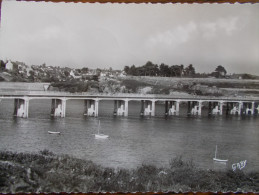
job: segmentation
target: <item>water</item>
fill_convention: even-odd
[[[51,119],[50,114],[51,100],[31,100],[29,110],[29,119],[13,118],[13,100],[3,100],[0,104],[0,150],[5,150],[23,152],[36,152],[46,149],[58,154],[68,154],[78,158],[91,160],[101,165],[111,167],[135,168],[143,163],[152,164],[160,166],[167,166],[170,159],[180,155],[186,160],[192,160],[199,167],[203,169],[229,169],[233,163],[239,162],[242,160],[247,160],[246,171],[254,170],[259,172],[259,117],[240,117],[234,116],[230,117],[220,116],[208,118],[204,110],[202,117],[187,117],[183,108],[180,115],[165,119],[163,116],[164,109],[163,105],[156,104],[156,117],[149,118],[149,117],[142,118],[139,116],[140,108],[140,102],[129,102],[129,117],[112,117],[113,103],[108,101],[101,102],[99,108],[99,118],[83,117],[83,101],[79,100],[68,100],[67,106],[66,118],[61,118]],[[94,139],[94,133],[96,133],[99,119],[101,122],[101,128],[100,132],[109,135],[109,139],[101,140]],[[218,147],[218,158],[230,160],[226,165],[213,162],[214,153],[216,144]],[[47,130],[54,131],[60,131],[61,135],[48,134]]]

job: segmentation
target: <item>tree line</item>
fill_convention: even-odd
[[[169,66],[169,65],[163,63],[159,65],[155,64],[154,64],[150,61],[148,61],[145,65],[137,67],[134,65],[130,66],[126,66],[125,65],[124,70],[127,75],[138,76],[151,76],[170,77],[188,77],[201,76],[201,74],[200,73],[196,73],[195,68],[192,64],[191,64],[186,67],[183,66],[185,65],[173,65]],[[217,72],[219,73],[223,72],[225,76],[226,72],[225,68],[220,65],[215,69],[216,74]],[[208,76],[212,74],[213,73],[209,74],[203,74],[203,76]]]
[[[127,66],[124,67],[124,72],[125,70],[126,74],[136,76],[152,76],[171,77],[175,77],[190,76],[194,76],[195,74],[195,69],[191,63],[188,67],[184,67],[184,65],[174,65],[170,66],[163,63],[161,65],[153,64],[152,62],[148,61],[145,65],[137,67],[135,65],[129,66],[131,67]]]

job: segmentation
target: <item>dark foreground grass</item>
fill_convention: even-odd
[[[16,153],[5,151],[0,152],[0,193],[6,193],[29,192],[118,192],[145,192],[150,191],[155,192],[164,191],[162,192],[172,191],[176,192],[197,191],[230,191],[235,192],[239,191],[246,192],[259,192],[259,173],[248,173],[228,171],[224,172],[208,170],[203,170],[196,168],[192,162],[185,162],[179,157],[171,160],[168,167],[160,168],[150,165],[145,164],[133,170],[123,169],[104,168],[90,161],[73,158],[65,155],[55,155],[45,149],[38,154],[20,153]]]

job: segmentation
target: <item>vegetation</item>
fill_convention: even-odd
[[[142,88],[147,86],[151,86],[153,85],[148,85],[147,83],[135,80],[129,79],[125,79],[127,80],[122,80],[121,85],[124,86],[125,86],[125,88],[129,91],[127,92],[133,93],[137,93],[138,89],[138,88]]]
[[[259,192],[259,173],[256,172],[246,173],[240,171],[234,172],[232,170],[224,171],[203,170],[196,167],[192,161],[184,161],[180,156],[171,160],[168,167],[158,167],[151,165],[144,164],[132,170],[126,169],[117,169],[101,167],[91,161],[73,158],[66,155],[56,155],[49,151],[45,150],[37,154],[21,153],[17,153],[5,151],[0,151],[0,192],[5,193],[30,192],[105,192],[135,192],[139,191],[143,192],[152,191],[156,192],[161,191],[173,191],[177,192],[182,191],[230,191],[235,192],[239,191],[252,192]]]
[[[180,77],[185,76],[190,77],[195,76],[195,69],[191,63],[188,67],[184,68],[184,65],[174,65],[170,66],[163,63],[159,66],[157,64],[153,64],[153,63],[149,61],[144,65],[139,67],[135,67],[135,65],[130,66],[132,67],[126,66],[125,65],[124,70],[128,75],[137,76],[152,76],[171,77]]]
[[[50,91],[52,86],[54,89],[58,89],[60,91],[65,91],[73,93],[76,92],[85,92],[87,91],[89,87],[89,83],[84,82],[80,81],[72,80],[71,81],[67,81],[55,82],[51,83]]]
[[[249,74],[238,74],[237,76],[241,77],[243,79],[250,79],[254,80],[255,79],[259,79],[259,76],[257,76]]]
[[[77,92],[104,93],[120,93],[163,94],[182,93],[195,95],[214,96],[231,95],[229,96],[258,95],[258,82],[235,82],[225,79],[227,78],[244,79],[259,79],[259,77],[248,74],[240,74],[226,75],[227,71],[222,65],[217,66],[214,72],[210,73],[197,73],[194,66],[191,64],[185,67],[184,65],[172,65],[170,66],[163,63],[158,65],[148,61],[145,65],[137,67],[134,65],[130,66],[125,66],[124,71],[108,69],[99,69],[91,70],[86,67],[79,69],[74,69],[67,67],[60,67],[48,66],[44,63],[41,65],[35,65],[29,66],[22,62],[5,62],[0,59],[0,81],[17,82],[44,82],[51,83],[49,90],[58,91],[64,91],[73,93]],[[150,78],[153,78],[154,82],[149,82]],[[222,79],[213,79],[216,78],[224,78],[224,82]],[[231,90],[226,90],[227,87]]]
[[[225,76],[227,72],[223,66],[219,65],[220,66],[216,66],[218,67],[214,70],[219,73],[223,73]]]
[[[222,96],[223,95],[221,91],[220,91],[216,88],[209,87],[206,85],[202,86],[199,82],[191,80],[191,79],[183,81],[179,80],[179,81],[172,80],[172,81],[169,80],[164,78],[156,79],[156,77],[150,77],[140,78],[132,77],[134,78],[127,77],[122,79],[121,84],[121,85],[126,87],[124,88],[130,93],[140,93],[141,89],[149,87],[151,89],[146,93],[153,94],[169,94],[172,92],[182,92],[187,94],[204,95]]]

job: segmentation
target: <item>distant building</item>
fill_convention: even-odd
[[[219,70],[219,75],[223,77],[227,76],[226,75],[226,71],[222,71],[224,70],[220,71]]]
[[[10,60],[9,60],[5,67],[7,70],[13,70],[13,65]]]
[[[71,75],[74,79],[75,75],[73,70],[72,69],[70,72],[70,77]]]
[[[108,76],[106,74],[106,73],[101,72],[100,75],[102,77]]]
[[[74,70],[71,70],[70,72],[70,76],[74,78],[75,79],[81,79],[83,77],[80,75],[75,75],[75,74]]]
[[[226,73],[223,71],[215,71],[211,73],[211,76],[218,78],[222,78],[226,77]]]
[[[125,71],[123,71],[118,75],[121,77],[126,77],[126,75]]]
[[[30,76],[30,71],[34,71],[33,70],[32,68],[28,66],[29,67],[26,67],[27,76]]]

